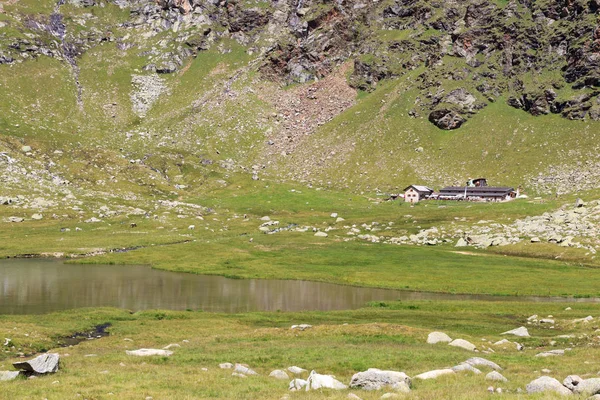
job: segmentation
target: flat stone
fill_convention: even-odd
[[[545,357],[560,356],[564,355],[565,351],[566,350],[562,350],[558,349],[556,350],[552,350],[545,352],[543,352],[538,354],[537,353],[535,357]]]
[[[403,390],[405,385],[410,390],[411,381],[410,377],[403,372],[391,371],[387,371],[374,368],[370,368],[366,371],[360,372],[353,375],[350,384],[350,388],[361,388],[369,391],[385,388],[399,389],[401,385]]]
[[[15,379],[19,376],[20,372],[21,371],[0,371],[0,381],[9,381]]]
[[[520,337],[530,337],[527,328],[522,326],[522,327],[517,328],[509,331],[503,332],[502,335],[512,335]]]
[[[289,377],[287,373],[281,370],[273,370],[269,375],[269,377],[272,377],[278,379],[285,380],[289,380]]]
[[[312,325],[306,324],[300,324],[298,325],[292,325],[290,329],[295,330],[293,329],[298,329],[302,331],[307,329],[312,328]]]
[[[250,369],[247,365],[241,364],[236,363],[235,366],[234,371],[245,375],[258,375],[254,370]]]
[[[231,369],[235,366],[231,363],[226,362],[228,363],[223,363],[219,364],[219,367],[222,369]]]
[[[503,375],[496,371],[491,371],[493,372],[488,373],[485,378],[487,380],[495,381],[506,382],[508,381]]]
[[[317,232],[313,235],[316,237],[328,237],[328,234],[324,232]]]
[[[313,370],[309,375],[307,380],[306,391],[312,390],[323,389],[321,388],[339,390],[347,389],[347,386],[330,375],[325,375],[319,374]]]
[[[41,214],[36,213],[31,216],[31,219],[36,220],[41,220],[43,219],[43,215]]]
[[[455,347],[459,347],[470,351],[474,351],[477,347],[475,345],[463,339],[456,339],[451,342],[448,345]]]
[[[450,369],[441,369],[437,370],[434,370],[423,373],[416,376],[413,378],[418,379],[425,380],[430,379],[434,379],[444,375],[454,374],[455,372],[454,370]]]
[[[19,223],[24,221],[24,218],[12,216],[10,217],[8,217],[8,222],[15,223]]]
[[[292,366],[287,368],[288,371],[296,375],[302,374],[303,373],[308,372],[307,370],[296,366]]]
[[[59,370],[59,365],[60,355],[53,353],[46,353],[27,361],[13,363],[13,366],[18,369],[38,374],[54,373]]]
[[[143,349],[134,350],[130,351],[126,351],[127,356],[128,355],[137,356],[170,356],[174,353],[173,352],[169,350],[157,349],[147,349],[143,348]]]
[[[503,369],[499,366],[499,365],[493,362],[481,357],[472,357],[465,361],[465,363],[473,366],[478,367],[482,366],[489,367],[493,369],[498,371]]]
[[[447,343],[452,342],[452,339],[446,334],[442,332],[432,332],[428,335],[427,342],[427,343],[432,344],[441,343],[439,342]]]
[[[567,396],[572,394],[572,392],[564,386],[557,380],[553,378],[547,376],[543,376],[532,381],[526,385],[526,390],[528,394],[536,393],[549,392],[555,392],[561,395]]]
[[[478,369],[469,364],[463,363],[459,364],[459,365],[452,367],[452,370],[456,372],[468,371],[472,372],[476,374],[481,374],[482,372]]]

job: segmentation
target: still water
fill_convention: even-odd
[[[57,260],[33,259],[0,260],[0,314],[36,314],[83,307],[117,307],[135,311],[148,309],[197,310],[220,312],[277,311],[332,310],[357,309],[372,301],[395,300],[456,300],[509,301],[513,300],[530,301],[600,301],[600,299],[524,298],[477,295],[456,295],[364,288],[306,281],[238,279],[154,270],[146,266],[94,265],[69,265]]]

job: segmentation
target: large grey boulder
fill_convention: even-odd
[[[480,367],[482,366],[489,367],[495,370],[502,370],[502,368],[497,364],[484,358],[480,357],[472,357],[465,361],[465,363],[471,365],[475,367]]]
[[[319,374],[313,370],[309,375],[306,386],[306,391],[319,389],[323,388],[328,389],[340,390],[347,389],[347,386],[337,380],[333,376],[329,375],[325,375]]]
[[[391,371],[387,371],[371,368],[366,371],[354,374],[351,380],[350,385],[351,388],[361,388],[365,390],[379,390],[385,387],[389,387],[393,389],[406,385],[406,386],[410,387],[411,383],[410,377],[403,372]]]
[[[0,371],[0,381],[7,381],[12,380],[18,377],[20,373],[20,371]]]
[[[54,373],[58,371],[59,367],[59,363],[60,357],[58,354],[50,353],[46,353],[27,361],[13,363],[13,366],[17,369],[32,373],[39,374]]]
[[[147,349],[143,348],[138,350],[126,351],[127,356],[128,355],[135,356],[169,356],[173,354],[173,351],[161,349]]]
[[[557,380],[553,378],[547,376],[543,376],[532,381],[526,385],[526,390],[528,394],[536,393],[540,393],[549,391],[557,393],[564,396],[573,394],[572,392],[564,386]]]
[[[476,346],[473,344],[463,339],[456,339],[451,342],[447,344],[451,346],[462,348],[467,350],[472,351],[476,350]]]
[[[591,378],[582,380],[573,388],[573,392],[578,394],[582,394],[591,395],[600,394],[600,378]]]
[[[441,342],[449,343],[453,340],[446,334],[442,332],[432,332],[428,335],[427,342],[427,343],[431,344],[435,344]]]
[[[526,327],[521,326],[521,327],[508,331],[502,333],[502,335],[514,335],[520,337],[530,337],[530,336]]]

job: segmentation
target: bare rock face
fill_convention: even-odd
[[[395,389],[400,386],[406,386],[410,387],[412,379],[403,372],[391,371],[385,371],[374,368],[371,368],[366,371],[354,374],[351,380],[350,385],[351,388],[361,388],[365,390],[379,390],[383,388],[390,388]]]
[[[40,374],[54,373],[58,371],[59,367],[59,363],[60,355],[52,353],[47,353],[34,358],[34,359],[22,362],[13,363],[13,366],[18,369],[31,373]]]
[[[432,111],[429,115],[429,121],[441,129],[447,130],[451,130],[459,128],[465,121],[463,117],[454,111],[449,109],[439,109]]]

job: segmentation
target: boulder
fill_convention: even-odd
[[[556,350],[552,350],[545,352],[543,352],[538,354],[537,353],[535,357],[545,357],[560,356],[564,355],[565,351],[566,350],[557,349]]]
[[[234,365],[231,363],[230,363],[226,362],[228,363],[223,363],[219,364],[219,367],[222,369],[229,369],[233,368]]]
[[[447,345],[458,347],[471,351],[475,351],[476,347],[475,345],[465,340],[461,339],[456,339],[451,342]]]
[[[41,220],[43,219],[43,215],[38,213],[34,214],[30,217],[34,220]]]
[[[488,373],[485,378],[487,380],[495,381],[506,382],[508,381],[503,375],[496,371],[491,371],[493,372]]]
[[[328,234],[324,232],[317,232],[313,235],[316,237],[328,237]]]
[[[53,373],[57,372],[59,368],[59,364],[60,356],[54,353],[46,353],[27,361],[13,363],[13,366],[17,369],[32,373],[39,374]]]
[[[360,397],[353,393],[349,393],[346,397],[347,399],[352,400],[363,400]]]
[[[563,381],[563,385],[569,389],[573,391],[579,384],[582,380],[582,378],[576,375],[568,375]]]
[[[254,370],[250,369],[247,365],[241,364],[236,363],[235,365],[234,372],[235,372],[247,375],[258,375]]]
[[[340,390],[347,389],[347,386],[335,379],[335,377],[330,375],[326,375],[318,374],[313,370],[309,375],[306,386],[306,391],[319,389],[323,388],[328,389]]]
[[[578,394],[582,394],[591,395],[600,394],[600,378],[591,378],[582,380],[573,388],[573,392]]]
[[[465,361],[465,363],[473,366],[478,367],[482,366],[489,367],[495,370],[502,370],[502,368],[497,364],[484,358],[480,357],[472,357]]]
[[[441,342],[449,343],[453,340],[446,334],[442,332],[432,332],[428,335],[427,342],[427,343],[431,344],[435,344]]]
[[[526,327],[521,326],[521,327],[508,331],[501,333],[503,335],[512,335],[520,337],[530,337],[530,336]]]
[[[128,355],[137,356],[169,356],[173,354],[173,351],[160,349],[147,349],[143,348],[138,350],[126,351],[127,356]]]
[[[439,109],[431,112],[428,117],[429,121],[441,129],[448,130],[457,129],[466,121],[461,115],[454,111],[449,109]]]
[[[307,329],[312,328],[312,325],[306,324],[301,324],[299,325],[292,325],[290,329],[295,330],[293,329],[298,329],[302,331]]]
[[[0,381],[7,381],[12,380],[17,378],[21,372],[19,371],[0,371]]]
[[[296,366],[292,366],[287,368],[288,371],[296,375],[302,374],[303,373],[308,372],[307,370]]]
[[[388,371],[380,370],[375,368],[371,368],[366,371],[357,373],[353,375],[350,384],[350,388],[361,388],[365,390],[378,390],[388,387],[394,389],[405,385],[410,388],[411,380],[404,372]]]
[[[296,378],[291,381],[288,388],[289,390],[294,391],[300,390],[306,387],[308,382],[305,380]]]
[[[288,374],[285,372],[281,370],[273,370],[269,375],[269,377],[272,377],[278,379],[284,380],[288,380],[289,378]]]
[[[23,222],[24,220],[24,218],[12,216],[10,217],[8,217],[8,222],[17,223]]]
[[[452,370],[456,372],[468,371],[472,372],[476,374],[481,374],[482,372],[478,369],[469,364],[463,363],[459,364],[459,365],[452,367]]]
[[[434,370],[423,373],[416,376],[413,378],[418,379],[425,380],[430,379],[434,379],[444,375],[454,374],[456,372],[452,369],[441,369],[439,370]]]
[[[564,386],[557,380],[553,378],[547,376],[543,376],[532,381],[526,385],[526,390],[528,394],[536,393],[540,393],[549,391],[551,392],[555,392],[561,395],[570,395],[573,393]]]
[[[456,243],[454,247],[464,247],[468,246],[468,244],[466,240],[462,238],[459,238]]]

